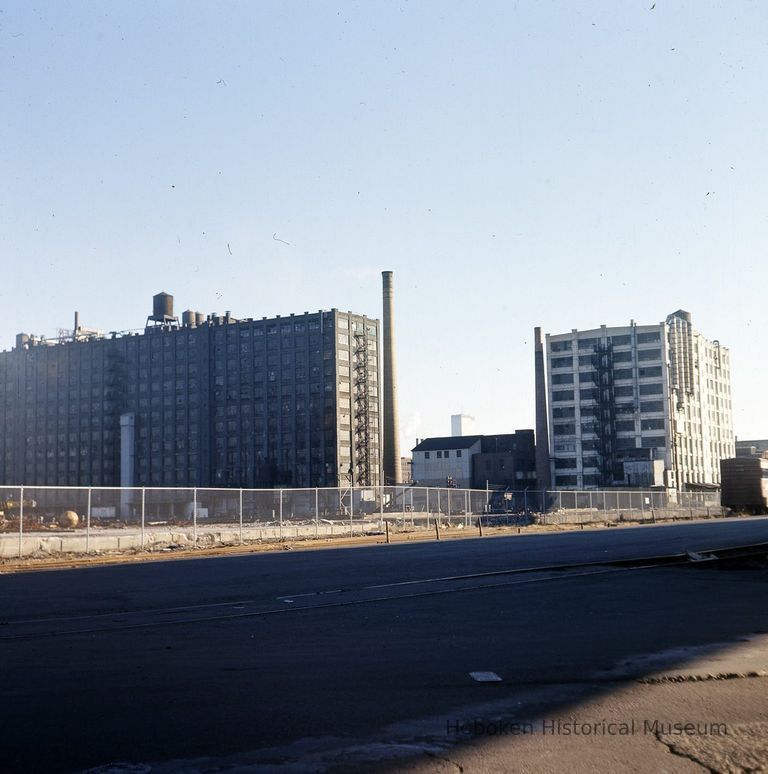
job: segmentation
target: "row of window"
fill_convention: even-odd
[[[587,338],[579,339],[576,341],[578,350],[592,350],[602,344],[603,346],[610,345],[614,347],[631,345],[632,341],[631,335],[617,335],[609,337],[604,341],[600,338]],[[660,342],[661,339],[660,332],[646,332],[642,333],[638,333],[636,337],[637,344],[644,344]],[[574,341],[570,340],[552,341],[550,344],[550,352],[559,352],[572,351],[573,347]]]
[[[565,385],[574,384],[577,376],[580,383],[598,383],[599,379],[599,373],[591,370],[590,372],[553,374],[551,379],[552,385]],[[637,374],[638,379],[657,378],[662,376],[662,366],[638,367]],[[634,369],[630,368],[613,369],[613,378],[616,380],[624,380],[633,379],[635,375]]]
[[[436,453],[436,458],[441,459],[445,458],[446,459],[450,458],[450,450],[437,450]],[[455,452],[455,458],[462,458],[462,450],[458,448]],[[427,451],[423,453],[425,454],[425,459],[430,459],[431,452]]]
[[[613,398],[631,398],[635,396],[634,385],[618,385],[611,389],[605,387],[602,396],[608,402]],[[638,389],[639,396],[663,395],[663,383],[639,384]],[[575,390],[552,390],[552,403],[575,401]],[[584,401],[597,401],[601,399],[601,391],[596,388],[581,388],[579,392],[579,400]]]

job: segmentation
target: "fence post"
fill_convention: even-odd
[[[470,508],[471,499],[469,490],[464,490],[465,500],[465,526],[469,526]]]
[[[195,548],[197,545],[197,488],[194,488],[193,493],[193,540]]]
[[[141,494],[141,546],[142,550],[144,549],[145,539],[145,489],[146,488],[142,487]]]
[[[283,491],[281,488],[279,491],[279,537],[281,541],[283,537]]]
[[[354,507],[354,486],[350,486],[350,537],[354,536],[353,535],[353,529]]]
[[[451,524],[451,493],[452,495],[451,489],[447,489],[447,515],[449,527]]]
[[[320,536],[319,535],[319,490],[316,486],[315,491],[315,528],[316,537]]]
[[[243,539],[243,490],[244,489],[240,488],[239,493],[239,539],[240,545],[243,545],[244,540]]]
[[[86,524],[86,554],[90,553],[90,530],[91,514],[92,490],[90,486],[88,489],[87,501]]]
[[[429,487],[425,488],[426,498],[426,507],[425,505],[427,516],[427,528],[429,528],[429,515],[430,511],[429,506]]]
[[[384,489],[383,485],[380,485],[380,529],[384,527]]]
[[[402,517],[403,521],[403,529],[405,529],[405,487],[402,487],[401,498]]]
[[[528,503],[527,490],[526,488],[523,492],[524,498],[524,512],[527,517],[528,511]]]
[[[19,545],[18,549],[19,555],[19,559],[23,558],[23,527],[24,505],[24,486],[20,487],[19,518]]]

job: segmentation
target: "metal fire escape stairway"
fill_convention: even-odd
[[[368,349],[364,325],[355,328],[354,339],[355,343],[354,358],[354,450],[355,484],[359,486],[371,486],[370,453],[369,412],[369,392]]]

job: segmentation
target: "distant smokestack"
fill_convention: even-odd
[[[535,439],[537,487],[541,489],[549,489],[551,485],[549,440],[548,425],[547,389],[544,352],[541,330],[540,326],[534,329],[535,351],[535,390],[536,424]]]
[[[399,484],[402,480],[402,472],[400,460],[396,369],[394,335],[393,296],[393,273],[389,271],[382,271],[383,287],[383,455],[383,484]]]

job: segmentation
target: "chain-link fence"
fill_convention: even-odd
[[[256,541],[308,539],[435,530],[438,535],[444,530],[507,526],[637,522],[724,515],[717,492],[683,492],[624,490],[479,490],[401,485],[397,486],[262,490],[193,488],[0,487],[0,558],[40,555],[146,550],[171,550],[177,548],[243,544]]]

